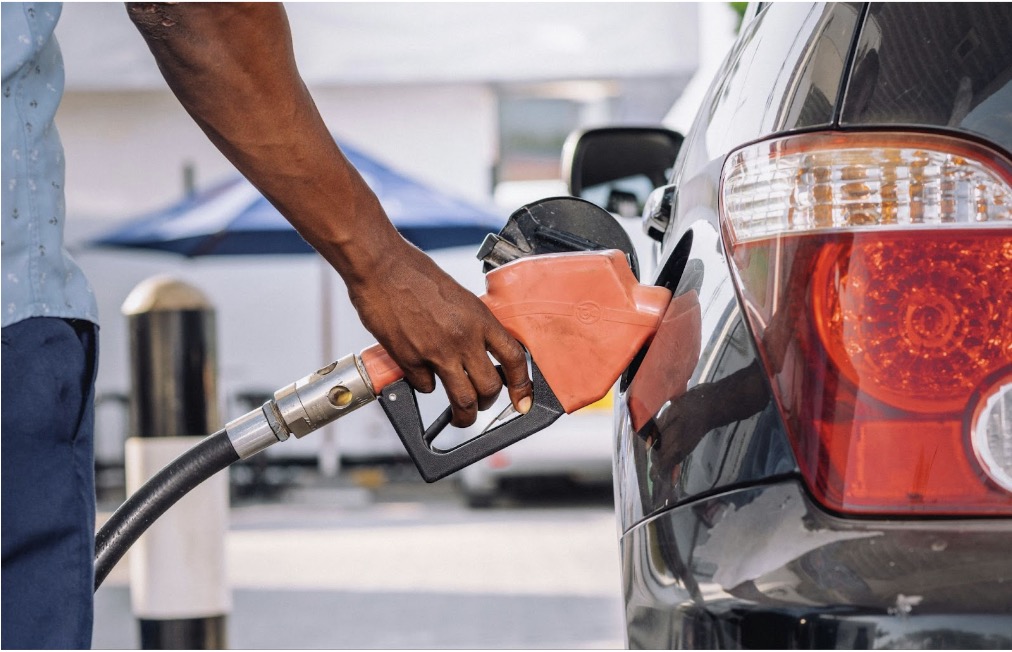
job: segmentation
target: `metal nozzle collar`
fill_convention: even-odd
[[[247,459],[279,441],[283,441],[272,428],[262,409],[256,409],[228,423],[225,428],[228,437],[240,459]]]
[[[351,354],[274,393],[275,412],[284,428],[296,437],[300,438],[375,399],[375,395],[360,368],[356,355]]]

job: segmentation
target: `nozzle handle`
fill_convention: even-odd
[[[472,439],[446,450],[437,448],[433,444],[437,436],[450,421],[451,414],[449,407],[427,429],[423,425],[414,391],[403,378],[386,385],[376,396],[424,481],[431,483],[474,463],[546,427],[558,419],[565,411],[533,360],[531,370],[533,389],[533,404],[529,411],[502,424],[488,429]]]

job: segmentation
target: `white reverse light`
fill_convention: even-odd
[[[1012,379],[1008,379],[985,397],[977,414],[972,427],[972,445],[978,459],[991,479],[1008,491],[1012,491]]]

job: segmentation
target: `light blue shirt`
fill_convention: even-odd
[[[65,214],[63,149],[53,120],[64,89],[63,61],[54,33],[62,8],[60,3],[18,3],[2,2],[2,139],[0,155],[2,159],[2,237],[0,241],[0,261],[2,265],[2,291],[0,301],[3,327],[31,317],[42,316],[85,319],[97,323],[97,306],[93,292],[84,275],[64,247],[63,234]]]

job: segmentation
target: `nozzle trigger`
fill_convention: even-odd
[[[378,397],[379,402],[424,480],[430,483],[447,476],[547,427],[565,413],[561,403],[548,385],[536,363],[532,359],[531,366],[533,401],[530,411],[526,414],[510,418],[509,408],[502,413],[481,434],[448,450],[439,449],[432,445],[437,436],[450,422],[452,414],[449,407],[427,428],[423,427],[415,393],[404,379],[385,386]]]

